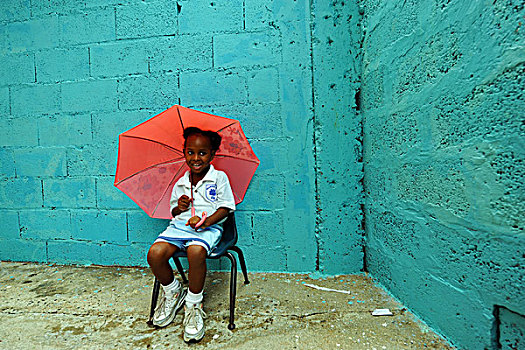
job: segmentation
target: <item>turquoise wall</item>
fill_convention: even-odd
[[[525,85],[524,3],[516,1],[391,1],[363,1],[364,17],[362,112],[364,123],[364,146],[366,254],[367,268],[387,289],[434,328],[464,349],[485,349],[494,348],[515,349],[524,347],[525,281],[525,237],[523,223],[525,196],[523,189],[525,149],[523,124],[525,107],[523,89]]]
[[[355,62],[357,50],[348,51],[348,47],[360,39],[359,29],[350,28],[358,21],[355,6],[311,4],[307,2],[246,0],[210,1],[182,1],[162,0],[140,1],[92,0],[86,1],[8,0],[0,2],[0,217],[3,223],[0,229],[0,259],[59,263],[144,265],[147,248],[168,222],[149,218],[113,186],[118,134],[175,104],[239,119],[261,163],[237,216],[240,240],[252,271],[293,271],[331,273],[359,272],[363,265],[361,220],[360,215],[362,167],[354,164],[360,153],[358,138],[361,130],[352,100],[359,77]],[[330,188],[345,185],[344,193],[330,195]],[[342,153],[338,149],[347,144],[352,145]]]
[[[357,4],[342,1],[232,0],[219,1],[11,0],[0,2],[0,259],[72,264],[146,265],[145,252],[167,221],[150,219],[113,186],[118,135],[175,103],[239,119],[261,163],[237,215],[241,243],[251,271],[317,272],[321,275],[367,271],[419,316],[462,349],[479,349],[495,347],[511,348],[524,342],[524,253],[523,130],[525,51],[523,47],[524,7],[518,1],[361,1]],[[218,262],[210,268],[225,268]]]

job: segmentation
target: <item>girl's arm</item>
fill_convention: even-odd
[[[228,208],[222,207],[221,207],[210,216],[208,216],[204,222],[199,228],[206,228],[215,224],[219,222],[223,219],[227,217],[230,211]],[[194,216],[188,220],[188,224],[186,225],[190,225],[192,228],[195,228],[195,225],[199,222],[201,218],[197,216]]]

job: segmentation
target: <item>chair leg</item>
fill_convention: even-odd
[[[235,246],[229,248],[234,251],[238,254],[242,272],[243,272],[244,280],[244,284],[248,284],[250,283],[248,279],[247,269],[246,266],[243,252],[242,251],[239,247]]]
[[[150,311],[149,320],[148,318],[147,324],[151,326],[153,325],[153,317],[158,299],[160,288],[160,282],[155,278],[152,294],[151,304]]]
[[[228,329],[232,330],[235,328],[234,319],[235,304],[236,294],[237,272],[236,260],[234,255],[229,252],[226,252],[225,255],[230,259],[231,263],[230,287],[230,315]]]
[[[173,257],[173,259],[175,263],[177,269],[179,273],[180,274],[184,284],[188,283],[188,281],[184,272],[184,270],[181,264],[179,259],[177,257]]]

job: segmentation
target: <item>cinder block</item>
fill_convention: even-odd
[[[28,85],[15,86],[11,88],[11,110],[13,115],[40,114],[50,114],[58,112],[60,109],[60,86],[55,84],[44,85],[38,84],[39,85],[34,84]]]
[[[62,84],[62,110],[69,112],[75,112],[105,110],[113,110],[117,109],[117,80],[88,80],[79,82]]]
[[[242,103],[247,102],[246,82],[244,77],[242,77],[237,74],[218,72],[195,72],[197,73],[182,72],[180,79],[180,95],[182,104],[187,105],[225,104]]]
[[[269,245],[263,246],[257,246],[253,245],[253,246],[242,247],[245,258],[249,267],[249,271],[282,272],[287,271],[287,263],[286,248],[282,246]]]
[[[82,177],[69,178],[65,178],[47,179],[43,180],[44,194],[44,205],[47,207],[71,208],[86,207],[94,208],[96,204],[95,193],[95,179]]]
[[[239,31],[243,29],[243,0],[225,0],[221,1],[193,0],[191,1],[178,1],[181,6],[181,11],[179,17],[179,33],[186,33],[219,32],[226,31]]]
[[[101,177],[97,178],[97,207],[101,209],[135,209],[139,207],[122,192],[114,186],[114,177],[112,176],[110,177]]]
[[[152,75],[128,78],[120,80],[118,87],[119,99],[119,105],[120,109],[144,109],[146,108],[162,110],[177,104],[179,91],[178,84],[178,76],[175,74],[167,74],[163,75]]]
[[[90,144],[92,142],[91,115],[87,114],[70,115],[64,114],[59,114],[61,115],[44,116],[38,119],[39,139],[41,146],[53,146],[82,145]]]
[[[286,206],[285,201],[285,196],[286,190],[283,178],[278,176],[267,176],[263,177],[256,174],[253,178],[246,194],[245,198],[240,206],[244,210],[264,210],[269,208],[276,209],[284,208]]]
[[[82,12],[69,14],[64,16],[60,16],[61,40],[62,45],[68,46],[87,43],[108,41],[116,39],[115,34],[115,16],[113,7],[96,11]]]
[[[35,82],[35,74],[34,57],[32,53],[18,53],[16,54],[0,55],[0,78],[1,76],[0,85],[12,85],[24,83],[31,83]]]
[[[46,241],[40,241],[21,239],[4,239],[0,241],[0,256],[2,260],[7,261],[47,262]]]
[[[181,71],[189,69],[206,69],[212,67],[212,40],[211,36],[201,35],[196,36],[190,35],[183,35],[179,36],[158,39],[155,41],[149,41],[152,47],[150,67],[151,71]]]
[[[306,21],[304,20],[310,18],[310,7],[308,2],[302,1],[283,1],[273,0],[269,1],[251,0],[245,0],[245,20],[246,30],[253,30],[266,28],[274,26],[284,27],[284,23],[288,24],[291,22],[303,22],[304,30],[308,30]]]
[[[259,66],[266,66],[281,63],[281,46],[279,37],[277,31],[274,32],[252,33],[244,33],[222,34],[214,36],[214,40],[213,44],[214,50],[214,63],[215,67],[228,68],[236,67]]]
[[[145,244],[137,243],[127,245],[113,244],[110,243],[100,246],[100,253],[96,258],[94,263],[104,265],[133,266],[148,266],[146,258],[149,245]]]
[[[22,21],[29,18],[31,15],[31,5],[30,0],[13,0],[9,1],[0,1],[0,22],[13,21]]]
[[[139,244],[130,244],[122,245],[103,243],[97,243],[78,241],[49,241],[48,246],[48,251],[49,261],[56,262],[62,264],[84,264],[88,265],[92,264],[105,265],[134,266],[146,266],[146,247]]]
[[[266,103],[262,105],[229,105],[211,108],[212,113],[215,113],[222,116],[238,120],[241,124],[243,131],[248,139],[253,138],[274,138],[283,136],[282,129],[282,123],[281,106],[278,104]]]
[[[3,208],[39,208],[43,206],[42,193],[42,186],[40,180],[33,178],[17,178],[13,179],[0,179],[0,206]]]
[[[10,52],[16,52],[27,51],[28,49],[35,50],[59,46],[59,33],[58,16],[53,15],[32,19],[24,22],[11,23],[6,25],[6,44]]]
[[[145,121],[154,115],[147,111],[118,111],[120,112],[96,113],[92,115],[92,122],[93,140],[95,144],[112,144],[118,142],[118,135],[127,130]]]
[[[18,213],[15,211],[4,210],[0,210],[0,222],[2,222],[2,228],[0,231],[0,235],[1,239],[16,239],[20,238],[20,230],[18,218]],[[4,259],[2,256],[0,259]]]
[[[13,119],[1,118],[0,121],[0,146],[38,146],[38,135],[37,124],[32,117],[21,117]]]
[[[0,165],[1,163],[0,172],[0,177],[14,177],[16,173],[15,172],[15,165],[13,153],[12,149],[6,148],[0,148]]]
[[[106,175],[114,175],[115,173],[117,161],[117,144],[112,145],[89,145],[81,148],[77,148],[68,150],[68,171],[69,175],[74,176],[97,175],[95,176]]]
[[[89,54],[87,48],[71,48],[69,49],[53,49],[40,51],[35,53],[36,61],[36,78],[38,82],[55,82],[67,80],[77,80],[89,78]]]
[[[91,46],[90,50],[91,68],[91,72],[92,76],[101,76],[106,77],[128,75],[144,73],[148,72],[149,49],[150,42],[143,41],[137,42],[124,41],[122,42],[103,44],[95,46]]]
[[[155,219],[151,218],[142,211],[134,211],[132,212],[128,212],[128,234],[130,242],[136,242],[145,243],[151,245],[160,233],[161,233],[167,228],[169,224],[169,220]]]
[[[71,239],[71,223],[70,212],[67,210],[25,210],[20,212],[20,231],[23,238],[47,240],[50,239]]]
[[[127,237],[126,216],[125,212],[116,211],[76,210],[71,212],[72,228],[72,234],[74,239],[103,242],[127,242]]]
[[[9,92],[9,88],[7,87],[3,87],[5,88],[0,88],[0,117],[4,117],[10,114],[10,109]]]
[[[270,242],[281,242],[285,241],[284,237],[295,234],[294,239],[300,241],[305,238],[304,232],[284,232],[283,219],[283,215],[282,211],[271,211],[269,212],[257,212],[253,215],[253,219],[251,220],[254,243],[258,246],[266,245]],[[295,241],[293,240],[285,240],[288,241]]]
[[[247,78],[249,98],[249,102],[266,104],[279,101],[279,78],[278,71],[272,67],[267,69],[264,69],[247,73],[248,78]]]
[[[117,21],[116,25],[117,37],[119,39],[125,38],[154,36],[163,35],[171,35],[177,33],[177,2],[138,2],[128,5],[118,6],[116,14]]]
[[[257,174],[261,176],[274,175],[281,174],[283,170],[289,165],[289,159],[285,158],[279,157],[283,149],[289,148],[289,143],[285,140],[267,139],[269,140],[251,140],[250,145],[260,160],[260,164],[257,170]]]
[[[16,166],[16,171],[18,176],[63,176],[67,175],[66,162],[66,152],[65,148],[39,148],[19,149],[15,149],[14,154]]]
[[[68,13],[75,10],[82,9],[86,6],[85,1],[71,0],[31,0],[31,10],[33,16],[40,16],[44,14],[61,14]],[[89,4],[93,2],[93,0],[89,0]]]

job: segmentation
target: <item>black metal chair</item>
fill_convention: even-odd
[[[207,257],[207,259],[218,259],[224,256],[230,259],[231,265],[230,288],[230,313],[228,329],[232,330],[235,328],[234,319],[234,315],[236,294],[237,272],[237,264],[235,256],[230,251],[236,252],[238,256],[244,278],[244,285],[249,283],[244,256],[241,249],[236,246],[238,237],[234,214],[232,211],[228,216],[223,225],[223,233],[220,241],[216,247]],[[152,320],[158,299],[160,288],[160,282],[155,278],[152,296],[150,314],[148,324],[152,326]],[[178,271],[181,276],[184,283],[188,282],[182,266],[179,260],[180,257],[187,257],[186,251],[178,251],[172,256]]]

